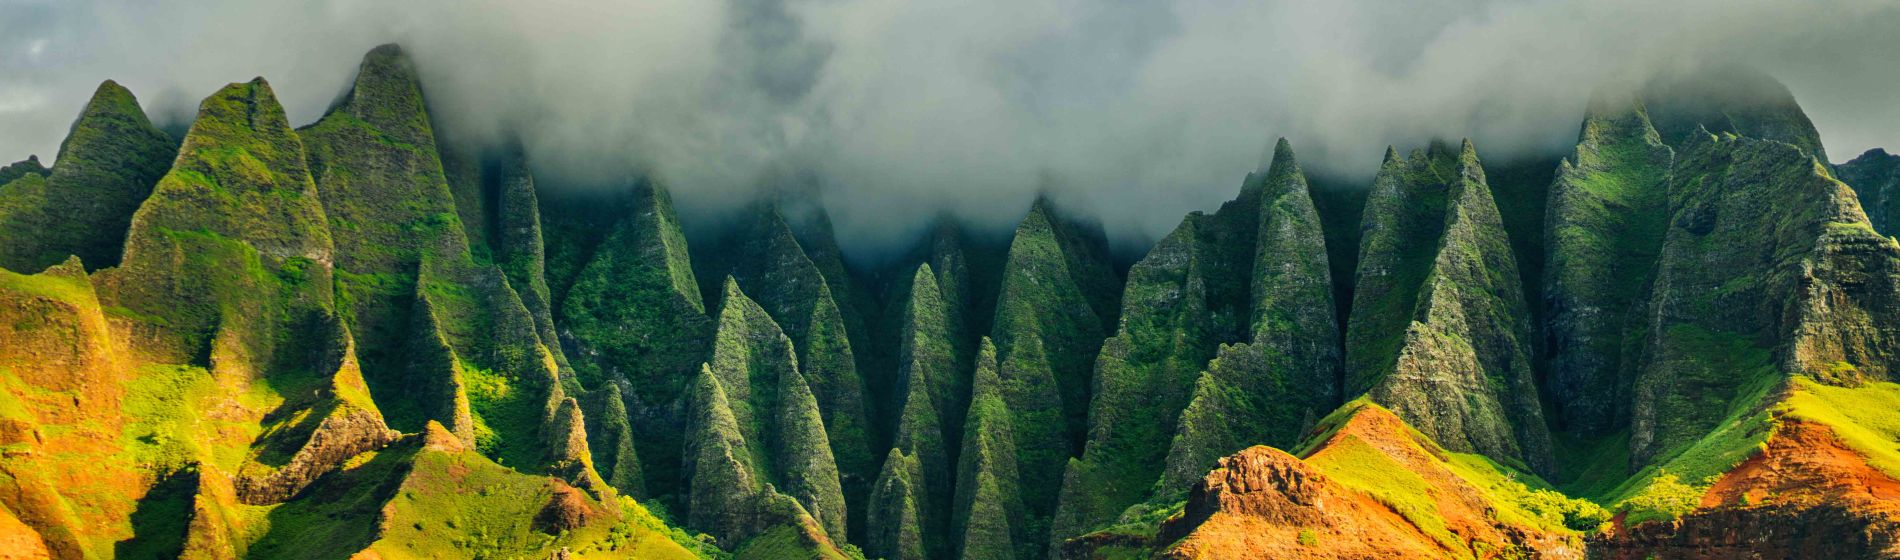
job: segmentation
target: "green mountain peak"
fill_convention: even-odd
[[[62,143],[55,169],[47,170],[33,157],[0,170],[0,187],[31,173],[44,177],[44,183],[22,183],[0,189],[0,267],[30,273],[57,264],[72,255],[78,256],[90,271],[119,264],[132,216],[170,166],[177,147],[170,137],[153,126],[131,92],[107,79],[97,89]]]

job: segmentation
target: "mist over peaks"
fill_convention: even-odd
[[[1472,138],[1489,161],[1562,152],[1573,142],[1585,103],[1598,87],[1637,84],[1656,72],[1735,63],[1759,68],[1787,85],[1813,118],[1834,158],[1847,159],[1869,147],[1896,144],[1900,107],[1890,102],[1900,78],[1889,57],[1900,50],[1900,4],[1857,1],[1436,1],[1396,5],[1385,2],[1084,2],[1076,0],[901,2],[858,0],[657,0],[627,3],[416,0],[398,3],[345,0],[78,2],[11,0],[0,24],[0,152],[9,161],[35,153],[49,160],[77,110],[100,80],[116,79],[137,93],[157,121],[183,122],[218,85],[261,75],[271,81],[297,126],[316,120],[348,85],[362,52],[380,43],[399,42],[415,57],[443,134],[493,141],[509,130],[521,135],[543,184],[557,189],[611,186],[648,174],[670,186],[687,224],[727,218],[763,191],[810,198],[827,210],[847,251],[873,252],[906,243],[944,212],[982,228],[1008,229],[1038,193],[1047,193],[1066,209],[1101,221],[1114,238],[1136,243],[1165,234],[1186,211],[1211,209],[1231,197],[1280,136],[1289,138],[1310,172],[1369,180],[1386,145],[1416,146],[1434,138]]]

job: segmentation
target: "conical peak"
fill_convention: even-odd
[[[109,79],[104,81],[97,87],[86,108],[85,115],[90,115],[101,112],[109,112],[136,115],[141,119],[145,119],[145,114],[140,107],[136,98],[132,92],[115,81]]]
[[[274,92],[268,82],[263,77],[257,77],[250,81],[228,84],[201,102],[198,120],[194,122],[193,131],[197,131],[201,122],[208,118],[218,122],[234,122],[240,119],[248,124],[257,124],[260,113],[274,112],[281,115],[283,111],[275,97]]]
[[[778,200],[774,197],[762,197],[749,203],[743,214],[743,223],[747,228],[751,228],[748,234],[756,238],[768,235],[775,236],[782,234],[791,235],[791,228],[782,211]]]
[[[1052,218],[1054,213],[1053,202],[1046,193],[1039,193],[1033,201],[1028,216],[1041,216],[1046,219]]]
[[[935,286],[935,275],[933,270],[929,263],[923,263],[918,266],[913,275],[913,280],[912,285],[914,294],[917,288],[927,285]]]
[[[371,49],[366,55],[366,59],[374,58],[391,59],[401,59],[406,58],[406,54],[400,45],[396,43],[386,43]]]
[[[743,292],[733,276],[727,275],[724,281],[722,290],[723,294],[722,300],[726,309],[730,309],[739,301],[750,301]]]
[[[1001,389],[997,385],[1000,381],[997,363],[997,350],[991,337],[985,336],[980,339],[979,351],[976,370],[974,375],[977,386],[995,390]]]
[[[344,111],[389,133],[408,135],[418,135],[430,129],[420,81],[413,63],[397,45],[387,44],[368,51],[360,64],[350,92],[331,112]],[[419,137],[412,140],[424,140]]]
[[[355,83],[357,88],[392,81],[405,81],[413,83],[416,79],[414,64],[398,44],[391,43],[379,46],[367,52],[359,66],[359,71]]]
[[[1403,164],[1404,159],[1394,146],[1388,144],[1383,160],[1383,165],[1389,167]]]
[[[1593,94],[1586,107],[1586,120],[1600,118],[1615,118],[1625,115],[1633,111],[1647,115],[1647,109],[1641,98],[1633,93],[1608,90],[1599,90]]]
[[[1483,167],[1474,145],[1470,140],[1466,139],[1461,146],[1457,161],[1457,176],[1469,181],[1482,184],[1486,181]]]
[[[1267,173],[1267,181],[1271,184],[1280,184],[1290,179],[1297,178],[1303,179],[1303,172],[1289,143],[1285,138],[1280,138],[1276,145],[1272,162]]]
[[[184,152],[189,153],[193,146],[234,142],[250,142],[258,138],[270,138],[295,144],[298,148],[295,153],[284,152],[252,155],[277,161],[296,168],[299,173],[303,171],[301,143],[292,132],[283,108],[277,100],[269,84],[261,77],[248,82],[228,84],[201,102],[199,113],[186,135]]]
[[[1579,136],[1579,144],[1608,141],[1612,138],[1627,136],[1633,131],[1661,144],[1661,136],[1650,121],[1644,102],[1632,96],[1615,96],[1594,99],[1586,115]]]

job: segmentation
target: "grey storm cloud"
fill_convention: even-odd
[[[991,229],[1008,227],[1038,192],[1102,222],[1117,237],[1145,240],[1166,232],[1186,213],[1229,199],[1275,137],[1289,137],[1309,170],[1349,177],[1368,177],[1386,145],[1414,146],[1434,138],[1471,137],[1491,159],[1560,151],[1573,142],[1582,108],[1593,90],[1635,82],[1660,70],[1733,62],[1756,66],[1786,83],[1811,114],[1837,160],[1876,146],[1900,144],[1899,2],[1747,0],[1338,1],[1318,2],[1003,0],[648,0],[621,2],[466,0],[0,0],[0,157],[50,156],[94,85],[109,77],[129,86],[160,121],[187,121],[198,99],[223,84],[260,75],[271,81],[297,123],[314,121],[347,85],[359,56],[377,43],[400,42],[417,60],[443,128],[480,139],[517,131],[548,185],[610,184],[643,174],[666,182],[688,220],[712,220],[764,190],[789,189],[812,196],[830,211],[844,244],[868,250],[900,242],[942,212]]]

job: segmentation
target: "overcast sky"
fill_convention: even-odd
[[[198,100],[224,83],[265,76],[298,125],[313,121],[346,86],[362,53],[381,42],[400,42],[418,59],[438,121],[481,135],[510,125],[521,130],[545,184],[601,184],[648,172],[671,185],[686,220],[708,220],[762,190],[796,185],[829,207],[845,245],[869,250],[900,241],[942,211],[998,229],[1012,224],[1036,192],[1049,192],[1068,208],[1099,217],[1114,235],[1136,240],[1164,234],[1188,211],[1213,208],[1230,197],[1276,137],[1287,136],[1309,170],[1368,176],[1386,145],[1415,146],[1433,137],[1472,137],[1487,159],[1568,148],[1589,93],[1603,84],[1627,83],[1661,68],[1736,61],[1754,65],[1785,82],[1814,119],[1832,156],[1843,161],[1871,147],[1900,145],[1900,2],[1880,0],[1654,0],[1225,2],[1045,0],[654,0],[619,2],[464,0],[0,0],[0,159],[51,158],[71,121],[98,82],[111,77],[130,87],[158,120],[188,119]]]

